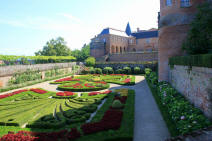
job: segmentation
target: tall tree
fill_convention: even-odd
[[[77,61],[83,61],[87,59],[90,55],[90,46],[85,44],[84,45],[81,50],[75,49],[77,50],[72,51],[72,56],[76,57]]]
[[[64,42],[64,38],[60,37],[59,37],[55,39],[51,39],[50,41],[47,41],[46,45],[42,48],[44,49],[34,53],[36,54],[34,55],[39,56],[37,55],[46,56],[69,56],[71,55],[71,51],[70,48],[68,48],[65,41]]]

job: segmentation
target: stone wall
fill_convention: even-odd
[[[192,103],[203,111],[206,116],[212,119],[212,68],[194,67],[190,68],[187,66],[183,66],[175,65],[174,68],[170,68],[169,75],[169,81],[172,85],[174,87],[181,93]]]
[[[0,69],[0,77],[6,76],[10,76],[14,74],[15,73],[20,73],[24,72],[28,69],[36,71],[37,70],[43,71],[48,70],[50,70],[56,68],[69,68],[75,65],[77,65],[76,61],[71,63],[55,63],[43,64],[27,65],[19,65],[5,66],[1,66]]]
[[[146,53],[140,52],[135,52],[133,53],[129,53],[115,54],[111,54],[109,57],[109,61],[112,62],[137,62],[152,61],[157,61],[158,59],[158,52],[144,52]]]
[[[8,86],[8,83],[11,78],[12,78],[13,74],[18,73],[22,73],[28,71],[26,70],[30,70],[34,71],[39,70],[42,74],[42,79],[46,78],[45,77],[45,71],[51,70],[56,68],[60,70],[64,70],[65,73],[71,73],[72,71],[72,67],[78,65],[83,66],[83,64],[81,63],[71,62],[73,63],[58,63],[44,64],[26,65],[21,65],[5,66],[1,66],[0,69],[0,88]]]

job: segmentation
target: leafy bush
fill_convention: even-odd
[[[154,91],[157,92],[156,96],[159,96],[160,103],[163,105],[170,116],[168,116],[168,120],[174,122],[175,124],[176,130],[181,134],[185,134],[191,132],[195,130],[201,129],[210,125],[211,125],[211,123],[203,114],[198,108],[196,108],[191,104],[169,84],[166,82],[160,82],[158,83],[157,77],[155,72],[151,72],[148,68],[146,71],[147,72],[146,76],[147,80],[151,87],[155,87],[153,88],[158,90]]]
[[[100,68],[95,68],[95,73],[98,74],[102,74],[102,69]]]
[[[113,74],[114,73],[113,68],[109,67],[105,67],[103,70],[103,73],[106,74]]]
[[[41,72],[39,71],[33,71],[28,69],[26,72],[22,73],[18,73],[14,74],[12,78],[11,78],[9,82],[11,84],[9,85],[14,84],[19,84],[29,81],[37,80],[41,79]]]
[[[134,74],[140,74],[141,72],[141,71],[140,67],[134,67]]]
[[[86,66],[94,67],[96,61],[94,57],[89,57],[85,60]]]
[[[125,74],[131,74],[132,72],[130,67],[124,67],[123,69]]]
[[[115,73],[118,74],[123,74],[124,72],[124,70],[120,69],[115,70]]]
[[[89,67],[89,73],[91,74],[95,74],[95,69],[93,67]]]
[[[212,54],[207,54],[203,55],[197,55],[185,56],[171,57],[169,60],[169,65],[172,66],[176,65],[191,66],[191,67],[194,66],[203,67],[212,68]]]
[[[145,70],[145,75],[146,77],[149,76],[152,71],[150,68],[145,68],[144,72]]]
[[[123,107],[123,105],[120,100],[114,100],[112,104],[112,108],[117,108],[118,109]]]
[[[212,31],[212,9],[210,4],[206,2],[202,5],[198,7],[198,12],[195,19],[194,20],[190,25],[190,30],[188,34],[187,40],[183,43],[182,48],[184,50],[189,54],[202,54],[209,53],[212,49],[212,37],[211,39]]]

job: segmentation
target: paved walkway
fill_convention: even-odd
[[[111,89],[124,88],[128,88],[133,89],[136,91],[135,100],[135,115],[134,134],[134,141],[163,141],[171,136],[170,135],[170,134],[164,120],[163,119],[159,109],[158,108],[153,96],[144,77],[142,76],[136,76],[136,85],[132,86],[123,86],[111,84]]]
[[[109,89],[128,88],[133,89],[136,91],[135,100],[135,115],[134,136],[134,141],[163,141],[170,136],[169,132],[164,121],[155,101],[148,86],[146,81],[143,76],[136,76],[136,85],[132,86],[122,86],[115,84],[111,84],[111,88]],[[56,91],[57,85],[49,85],[50,81],[46,81],[48,82],[45,82],[25,87],[19,89],[32,88],[42,88],[51,91]],[[7,92],[3,92],[5,93],[0,93],[0,94],[9,93]]]

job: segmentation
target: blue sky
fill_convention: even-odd
[[[159,0],[0,0],[0,54],[11,55],[34,55],[35,52],[43,48],[46,42],[51,39],[60,36],[64,37],[64,38],[71,50],[80,49],[85,43],[88,44],[91,38],[100,33],[103,28],[112,27],[117,29],[124,30],[128,21],[130,22],[131,28],[134,32],[137,27],[144,30],[157,27],[157,12],[159,12]]]

